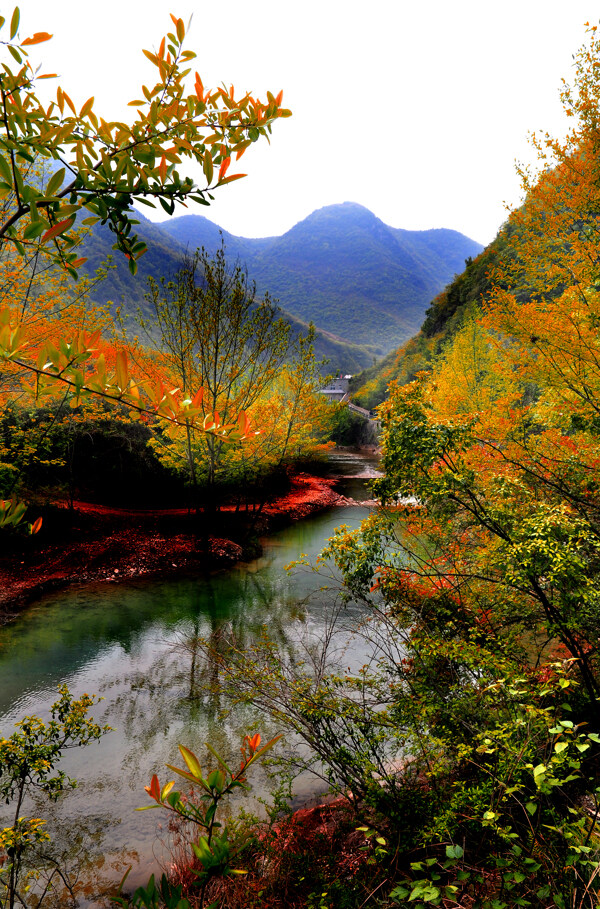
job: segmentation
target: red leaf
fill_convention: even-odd
[[[165,155],[163,153],[159,166],[159,173],[161,182],[165,182],[167,174],[167,164]]]
[[[220,166],[219,173],[219,182],[222,180],[231,162],[231,159],[228,155],[222,162]]]
[[[52,239],[66,231],[73,225],[76,218],[72,217],[59,222],[43,234],[41,238],[41,243],[44,243],[51,239]]]
[[[160,786],[158,778],[156,774],[152,778],[150,786],[144,787],[146,792],[147,791],[151,798],[158,802],[160,801]]]

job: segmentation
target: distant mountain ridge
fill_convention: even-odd
[[[261,295],[267,290],[293,320],[305,324],[312,320],[322,333],[318,348],[332,359],[333,367],[353,370],[388,352],[418,331],[426,309],[434,296],[464,268],[464,260],[479,253],[484,247],[454,230],[444,229],[413,231],[389,227],[363,206],[348,202],[319,209],[281,236],[257,239],[236,237],[201,215],[184,215],[156,225],[141,215],[138,232],[148,245],[148,252],[139,262],[138,276],[130,276],[126,263],[115,257],[115,266],[93,295],[98,302],[122,301],[125,312],[144,304],[147,277],[173,276],[184,254],[202,246],[212,253],[219,247],[222,234],[229,258],[244,262]],[[97,227],[83,245],[90,273],[96,268],[113,244],[108,230]]]

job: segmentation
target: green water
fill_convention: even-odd
[[[36,812],[49,820],[49,832],[72,866],[82,871],[81,906],[107,905],[100,897],[133,864],[130,882],[140,883],[169,859],[169,837],[159,827],[166,822],[162,812],[135,812],[135,808],[149,803],[144,788],[156,771],[163,782],[172,776],[163,764],[178,763],[177,743],[184,743],[201,754],[206,740],[226,755],[235,752],[243,735],[257,721],[264,737],[279,731],[248,708],[238,708],[223,719],[222,704],[204,691],[201,683],[215,671],[193,642],[199,637],[211,639],[226,622],[240,639],[250,642],[264,625],[282,649],[296,650],[306,638],[316,640],[322,635],[334,594],[315,590],[319,579],[305,571],[288,575],[283,567],[302,553],[314,558],[333,529],[343,522],[355,527],[368,512],[365,507],[337,508],[295,524],[265,540],[262,558],[206,578],[127,584],[102,584],[53,595],[33,606],[9,626],[0,628],[0,731],[9,736],[15,721],[27,714],[47,715],[59,684],[66,683],[74,694],[93,693],[105,699],[92,710],[95,719],[114,728],[99,742],[66,754],[61,767],[79,780],[79,787],[52,807],[40,802]],[[344,656],[346,665],[363,661],[360,645],[354,642]],[[343,493],[359,498],[363,483],[347,483]],[[302,781],[299,794],[309,794],[311,782]],[[0,825],[9,820],[0,810]],[[357,473],[350,458],[348,472]],[[259,789],[266,783],[258,774]]]

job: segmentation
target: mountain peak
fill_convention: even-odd
[[[246,264],[251,281],[255,281],[260,296],[267,290],[286,312],[303,323],[313,321],[317,328],[347,345],[355,345],[350,359],[363,358],[361,365],[399,345],[419,330],[426,308],[436,294],[463,269],[465,257],[476,255],[482,247],[453,230],[409,231],[390,227],[362,204],[350,201],[319,208],[280,237],[258,239],[237,237],[223,230],[228,259]],[[202,215],[184,215],[156,225],[140,217],[139,234],[148,244],[148,254],[140,260],[138,280],[134,280],[121,260],[102,286],[100,301],[126,299],[129,306],[144,305],[144,277],[172,276],[179,266],[183,252],[203,246],[211,253],[221,245],[220,227]],[[113,239],[104,228],[97,227],[86,251],[92,271],[100,262],[102,251],[109,252]],[[336,350],[334,363],[348,371],[349,359],[342,363]]]
[[[348,201],[341,203],[330,204],[314,211],[295,226],[299,224],[338,221],[342,222],[353,221],[363,221],[366,223],[372,223],[380,221],[369,209],[358,203]]]

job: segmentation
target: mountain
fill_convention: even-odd
[[[93,291],[96,302],[123,301],[123,310],[130,313],[143,304],[147,277],[173,276],[183,255],[201,246],[214,253],[223,238],[230,258],[244,262],[261,295],[267,290],[299,327],[313,321],[319,331],[318,351],[331,358],[333,367],[351,371],[365,367],[417,332],[429,301],[463,268],[465,259],[480,252],[481,245],[457,232],[445,229],[416,231],[391,228],[362,206],[349,202],[318,209],[280,237],[254,239],[237,237],[222,230],[205,216],[186,215],[156,225],[140,214],[138,232],[148,245],[148,252],[139,260],[137,277],[130,276],[126,262],[116,256],[106,280]],[[84,242],[84,255],[89,256],[88,269],[92,273],[112,247],[112,237],[106,228],[96,227]]]
[[[417,373],[429,369],[439,353],[461,327],[466,316],[478,311],[485,297],[490,291],[493,283],[491,275],[504,255],[508,228],[506,226],[489,245],[477,256],[466,260],[465,267],[433,300],[427,310],[419,332],[397,349],[390,352],[382,360],[353,377],[350,389],[354,402],[370,410],[387,398],[387,387],[391,380],[404,384],[414,379]],[[517,299],[523,302],[528,299],[531,289],[517,283],[512,289]]]
[[[417,331],[428,303],[464,265],[464,259],[479,252],[483,247],[454,231],[446,230],[418,232],[393,230],[365,208],[352,202],[319,209],[260,252],[253,264],[253,274],[260,287],[267,286],[286,310],[346,340],[375,347],[378,355],[384,354]],[[444,252],[445,244],[451,249],[447,257]],[[460,257],[456,255],[457,244],[461,247]]]

